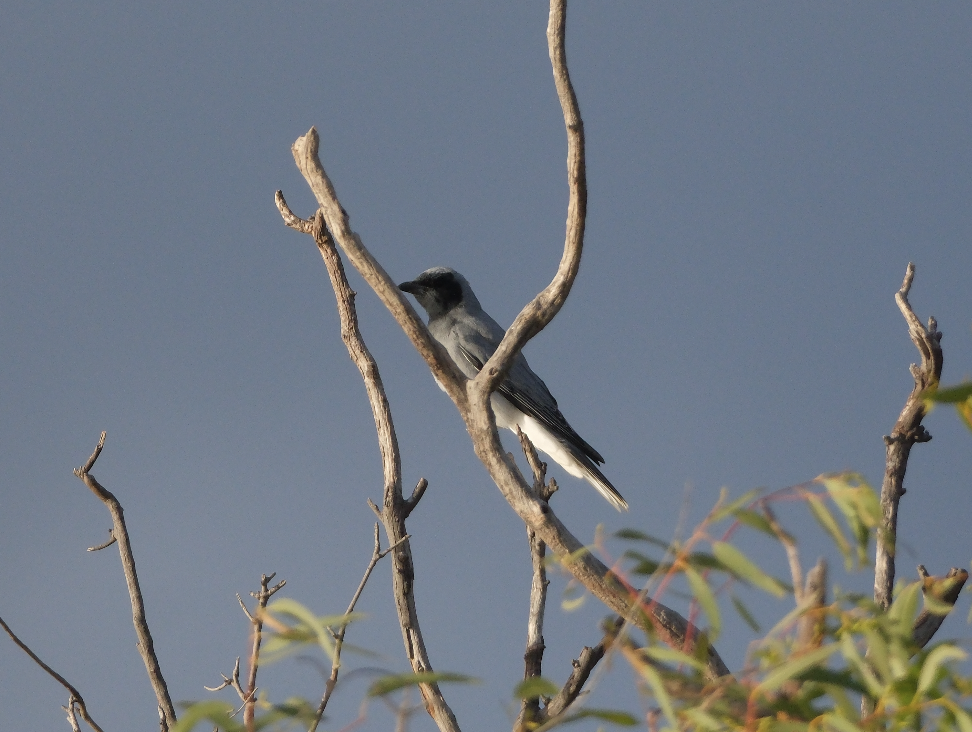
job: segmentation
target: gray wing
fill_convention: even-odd
[[[571,427],[560,411],[556,401],[543,381],[529,366],[522,354],[517,354],[506,378],[496,389],[520,410],[542,424],[561,442],[578,450],[591,460],[599,464],[604,462],[604,458]],[[495,334],[477,333],[479,339],[466,332],[465,337],[457,339],[457,347],[462,357],[478,372],[500,342],[494,339]],[[503,332],[500,328],[500,339]]]

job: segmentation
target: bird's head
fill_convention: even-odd
[[[412,281],[404,282],[399,285],[400,290],[412,294],[429,315],[430,320],[443,316],[461,305],[480,307],[479,303],[465,278],[454,270],[444,267],[433,267],[423,272]]]

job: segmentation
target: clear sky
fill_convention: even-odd
[[[365,500],[381,498],[380,462],[364,390],[343,346],[325,270],[311,241],[283,227],[272,200],[279,187],[300,216],[315,209],[288,147],[314,124],[322,135],[321,155],[357,232],[399,282],[437,264],[465,273],[488,311],[505,326],[549,279],[561,255],[566,207],[565,137],[548,64],[543,3],[354,3],[16,3],[5,7],[0,32],[0,572],[0,613],[42,657],[77,685],[105,730],[156,729],[155,702],[137,652],[117,551],[87,554],[111,526],[106,510],[72,474],[107,429],[107,447],[94,472],[125,507],[156,647],[175,700],[199,699],[247,648],[247,626],[233,596],[256,588],[261,571],[288,578],[287,594],[323,614],[343,611],[369,558],[373,517]],[[946,383],[972,374],[972,6],[966,3],[651,3],[572,3],[568,23],[568,56],[587,131],[590,197],[587,242],[579,278],[560,316],[525,349],[576,429],[608,459],[604,469],[633,507],[620,516],[587,485],[560,473],[554,509],[581,539],[628,526],[670,537],[689,485],[689,524],[703,516],[720,489],[781,488],[832,470],[857,469],[879,485],[887,435],[912,385],[907,366],[918,358],[893,299],[910,260],[918,267],[911,299],[920,317],[936,316],[944,336]],[[462,727],[469,732],[507,728],[511,689],[521,675],[530,574],[524,529],[476,461],[457,413],[378,301],[354,274],[363,333],[378,360],[395,414],[407,485],[428,477],[429,492],[410,520],[421,621],[435,668],[479,676],[480,686],[445,688]],[[939,409],[925,421],[935,440],[914,449],[901,508],[901,576],[914,578],[918,561],[936,575],[970,560],[972,441],[951,410]],[[66,694],[7,640],[0,637],[0,729],[63,730]],[[360,603],[368,616],[348,640],[381,656],[347,656],[347,667],[406,668],[385,565],[379,567]],[[561,682],[582,646],[596,643],[603,610],[593,599],[571,614],[558,607],[566,581],[554,577],[547,629],[546,675]],[[289,661],[267,669],[261,684],[273,698],[320,695],[322,683],[314,664]],[[369,677],[361,673],[339,689],[326,729],[339,729],[353,719]],[[640,711],[625,673],[614,672],[598,687],[591,704]],[[811,563],[825,544],[804,511],[785,514]],[[731,668],[740,667],[750,635],[736,622],[720,646]],[[743,539],[771,570],[784,570],[778,551]],[[388,729],[389,714],[375,702],[362,729]],[[941,633],[967,635],[965,600]],[[870,576],[834,574],[843,587],[869,588]],[[789,604],[757,601],[760,618],[780,616]],[[412,730],[433,728],[417,714]]]

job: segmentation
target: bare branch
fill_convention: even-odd
[[[584,179],[583,128],[567,73],[564,45],[565,2],[552,0],[548,38],[555,79],[564,112],[568,136],[568,179],[570,195],[564,256],[552,282],[515,320],[499,348],[473,382],[467,382],[385,272],[355,234],[318,157],[319,137],[313,128],[291,147],[297,164],[320,204],[324,219],[345,254],[390,311],[456,405],[470,433],[475,452],[512,508],[548,547],[559,556],[578,556],[569,565],[569,570],[593,594],[620,615],[630,614],[632,601],[641,604],[638,593],[590,553],[578,552],[584,545],[567,530],[547,504],[536,497],[501,446],[488,396],[521,346],[556,314],[569,290],[579,266],[586,208],[586,186]],[[644,604],[645,630],[656,635],[675,648],[684,648],[689,626],[684,617],[657,602]],[[410,556],[396,551],[396,576],[411,587],[412,575]],[[712,678],[728,674],[728,669],[713,647],[709,645],[708,672]],[[414,640],[403,624],[407,648],[412,649]],[[385,527],[389,530],[388,514],[395,507],[385,502]],[[390,497],[387,473],[391,464],[386,460],[386,500]],[[344,297],[337,296],[344,323]],[[399,535],[388,534],[392,542],[404,535],[404,527]],[[367,384],[366,366],[359,364]],[[395,493],[400,497],[400,479]]]
[[[165,716],[162,723],[163,732],[173,726],[177,720],[173,705],[154,649],[154,645],[145,614],[144,604],[139,585],[135,563],[125,522],[123,508],[115,496],[101,485],[89,472],[103,449],[107,433],[102,432],[98,444],[90,458],[82,467],[75,469],[74,473],[107,507],[113,521],[112,536],[117,540],[124,574],[129,593],[133,616],[133,623],[138,641],[137,646],[146,668],[154,691]]]
[[[409,501],[402,494],[400,455],[390,408],[378,368],[360,333],[354,302],[355,294],[348,284],[342,263],[331,236],[334,232],[347,256],[375,290],[403,326],[414,344],[427,359],[441,383],[450,385],[453,394],[464,401],[464,377],[439,344],[434,341],[425,326],[388,276],[348,226],[347,215],[337,199],[317,155],[319,139],[313,128],[292,147],[295,159],[322,207],[311,223],[309,232],[314,236],[334,289],[344,342],[363,379],[375,421],[382,461],[384,481],[383,506],[381,510],[369,499],[369,504],[383,524],[393,553],[393,591],[407,657],[415,673],[433,671],[420,629],[413,591],[414,573],[405,519],[417,504],[424,490],[420,482]],[[442,732],[458,732],[459,726],[437,684],[433,682],[419,685],[428,712]],[[303,226],[286,206],[279,190],[275,199],[285,223],[303,232]]]
[[[922,392],[939,384],[943,364],[943,354],[940,343],[941,336],[934,318],[929,318],[928,327],[923,326],[912,309],[908,299],[915,272],[914,264],[909,262],[902,286],[894,297],[907,324],[910,336],[921,356],[921,365],[911,365],[911,372],[914,378],[914,387],[907,399],[890,435],[884,438],[886,446],[886,466],[881,493],[883,524],[878,534],[875,567],[874,599],[886,609],[890,606],[895,575],[894,559],[898,506],[900,498],[905,492],[903,483],[911,448],[915,443],[929,441],[931,437],[922,425],[925,409]]]
[[[251,620],[252,628],[252,641],[248,672],[247,685],[245,689],[237,689],[243,701],[244,724],[248,732],[255,730],[255,695],[257,690],[256,679],[259,667],[262,633],[265,615],[264,611],[271,597],[286,584],[286,580],[282,580],[270,588],[270,583],[276,575],[275,571],[269,575],[261,574],[260,591],[250,593],[257,601],[257,610],[252,615],[247,611],[241,599],[237,596],[244,611]],[[236,676],[237,686],[239,686],[237,661]]]
[[[0,616],[0,625],[17,646],[19,647],[46,672],[70,692],[69,707],[73,708],[75,702],[83,719],[97,732],[103,732],[100,726],[95,723],[88,713],[82,697],[76,688],[44,662],[22,641],[14,633]],[[69,722],[74,712],[69,712]],[[75,728],[77,723],[74,719]]]
[[[418,482],[409,499],[406,499],[404,506],[404,515],[406,519],[409,516],[423,496],[428,486],[428,481],[423,477]]]
[[[334,636],[335,643],[332,658],[331,672],[325,686],[325,690],[313,721],[308,732],[315,732],[321,720],[337,682],[341,665],[340,661],[347,625],[343,625]],[[407,534],[396,544],[383,551],[380,546],[379,529],[377,522],[374,527],[374,547],[372,556],[360,582],[349,604],[345,614],[350,615],[354,610],[364,588],[378,562],[398,546],[409,538]]]
[[[601,641],[594,647],[584,647],[578,659],[574,660],[572,672],[560,691],[545,707],[542,712],[542,720],[552,720],[564,712],[578,697],[596,665],[604,656],[613,643],[625,622],[623,617],[618,617],[608,629]]]
[[[72,729],[72,732],[80,732],[80,726],[77,717],[77,711],[75,708],[77,701],[76,697],[72,694],[69,698],[69,702],[68,706],[62,706],[62,708],[66,713],[67,720]]]
[[[796,604],[800,605],[803,600],[803,572],[796,543],[791,535],[786,532],[779,523],[768,502],[764,500],[760,502],[764,515],[777,538],[783,546],[787,555],[791,576]]]
[[[114,544],[116,540],[111,529],[109,529],[109,533],[110,539],[106,542],[97,546],[87,548],[86,552],[92,552],[99,551],[108,547]]]
[[[923,590],[926,600],[930,597],[939,606],[944,605],[951,609],[954,605],[968,578],[969,574],[965,569],[952,568],[945,577],[939,577],[929,576],[923,565],[919,565],[919,572],[923,581]],[[942,614],[941,610],[936,612],[926,607],[915,620],[913,627],[913,640],[918,647],[922,648],[928,643],[944,621],[946,614]]]
[[[542,673],[542,660],[545,647],[543,636],[544,615],[549,581],[546,575],[545,558],[546,546],[531,528],[527,525],[527,533],[531,556],[532,570],[532,577],[529,609],[527,642],[524,657],[524,680],[540,677]],[[517,431],[523,451],[532,470],[534,482],[533,487],[536,494],[546,500],[552,492],[548,492],[545,485],[546,464],[540,462],[533,444],[525,434],[518,429]],[[514,730],[529,730],[535,726],[540,715],[540,697],[530,697],[522,700],[520,713],[514,726]]]
[[[827,561],[821,556],[816,564],[807,574],[801,598],[804,611],[798,622],[797,631],[797,638],[798,646],[805,648],[818,647],[823,641],[825,616],[822,611],[826,603],[827,571]]]

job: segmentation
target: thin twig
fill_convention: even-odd
[[[74,686],[44,662],[22,641],[14,633],[0,616],[0,625],[14,642],[19,647],[44,670],[70,692],[69,706],[72,706],[72,701],[77,704],[81,717],[97,732],[103,732],[100,726],[95,723],[88,713],[82,696]]]
[[[72,693],[69,698],[69,702],[67,706],[62,706],[62,708],[66,713],[67,720],[72,729],[72,732],[80,732],[80,726],[77,717],[77,710],[74,708],[78,701]]]
[[[528,620],[528,628],[526,648],[524,655],[524,680],[540,677],[542,673],[542,660],[545,648],[543,633],[544,616],[549,582],[546,575],[545,557],[546,546],[528,524],[527,533],[532,565],[532,576]],[[533,444],[518,427],[517,431],[524,454],[532,469],[534,492],[545,501],[553,494],[545,485],[546,465],[540,461]],[[523,698],[519,715],[513,729],[524,731],[534,728],[540,715],[540,697]]]
[[[112,536],[117,540],[124,574],[132,608],[133,623],[138,641],[137,646],[144,663],[159,705],[162,709],[165,716],[162,722],[162,732],[165,732],[175,724],[177,717],[154,649],[154,645],[147,621],[144,604],[139,585],[135,563],[125,521],[123,508],[115,496],[98,482],[90,472],[103,449],[107,433],[102,432],[97,446],[89,459],[82,467],[75,469],[74,473],[107,507],[113,521]]]
[[[767,500],[761,500],[760,505],[766,519],[777,538],[783,546],[787,555],[791,576],[796,604],[800,605],[803,600],[803,574],[798,550],[795,541],[791,535],[785,531],[779,523]]]
[[[340,661],[347,625],[342,625],[334,637],[335,644],[332,656],[332,665],[330,675],[325,685],[325,689],[314,720],[309,728],[309,732],[315,732],[323,716],[327,705],[337,683],[341,665]],[[408,539],[408,535],[404,536],[398,543],[383,551],[380,546],[379,525],[377,522],[374,527],[374,547],[372,556],[360,582],[348,606],[345,615],[351,615],[374,569],[380,560],[387,555],[399,545]]]
[[[113,534],[113,531],[109,529],[109,533],[110,539],[106,542],[97,546],[87,548],[86,552],[92,552],[99,551],[108,547],[112,545],[117,541]]]
[[[270,588],[270,583],[276,575],[275,571],[269,575],[261,574],[260,591],[250,593],[257,601],[257,610],[251,614],[246,608],[241,599],[237,596],[243,609],[251,620],[252,628],[252,641],[248,672],[247,685],[242,694],[244,714],[243,721],[248,732],[253,732],[255,728],[255,695],[257,690],[256,681],[259,666],[263,627],[264,611],[271,597],[286,584],[286,580],[282,580]]]
[[[618,616],[613,623],[606,628],[605,634],[601,641],[594,647],[584,647],[578,659],[574,660],[572,672],[556,696],[548,702],[542,711],[540,720],[545,722],[554,720],[566,711],[578,697],[595,667],[612,645],[624,624],[624,618]]]

